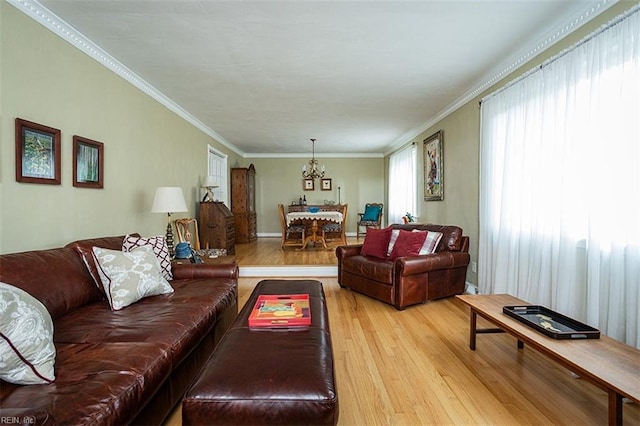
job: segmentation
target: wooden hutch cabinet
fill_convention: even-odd
[[[237,243],[248,243],[257,240],[257,228],[256,224],[257,218],[255,204],[255,168],[252,163],[248,168],[231,168],[231,202],[235,223],[235,239]]]
[[[221,202],[201,202],[199,208],[199,236],[201,248],[223,248],[227,250],[227,254],[231,255],[235,254],[235,239],[234,216],[225,204]]]

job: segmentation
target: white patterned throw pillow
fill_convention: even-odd
[[[391,255],[391,253],[399,235],[400,231],[399,229],[393,229],[392,232],[391,236],[387,250],[387,257]]]
[[[50,315],[45,306],[38,300],[20,288],[0,282],[0,379],[12,383],[24,385],[31,384],[48,384],[55,380],[54,368],[56,351],[53,341],[53,323]]]
[[[423,245],[419,253],[420,255],[429,254],[435,253],[438,245],[443,235],[441,232],[437,232],[427,231],[427,235]]]
[[[150,246],[142,246],[133,251],[126,252],[93,247],[93,252],[98,264],[98,271],[108,300],[112,310],[119,310],[145,297],[174,292],[171,286],[163,276],[158,260]]]
[[[172,281],[171,260],[167,244],[165,238],[161,236],[147,237],[131,236],[133,235],[126,235],[123,241],[122,250],[126,252],[131,252],[142,246],[148,246],[152,247],[154,253],[159,260],[163,275],[166,280]]]

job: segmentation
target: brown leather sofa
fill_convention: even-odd
[[[22,288],[44,304],[53,318],[56,354],[54,383],[42,385],[18,385],[0,381],[0,415],[29,419],[30,424],[78,425],[83,424],[161,424],[181,398],[237,314],[237,284],[238,270],[236,264],[216,265],[172,264],[174,293],[149,297],[118,311],[113,311],[98,289],[75,248],[96,246],[120,250],[124,237],[106,237],[72,243],[63,248],[0,255],[0,281]]]
[[[387,260],[361,254],[362,244],[341,246],[336,249],[338,261],[338,282],[341,287],[351,289],[392,305],[399,311],[411,305],[463,293],[465,288],[466,273],[470,258],[468,251],[469,247],[469,238],[463,235],[463,231],[460,227],[428,224],[392,224],[392,228],[410,231],[414,229],[442,232],[443,236],[433,254],[397,258],[393,260]]]

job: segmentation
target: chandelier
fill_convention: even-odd
[[[312,158],[309,162],[309,169],[307,172],[307,165],[302,166],[302,177],[305,179],[313,179],[313,180],[324,177],[325,173],[325,168],[323,164],[319,171],[318,166],[318,162],[315,158],[315,151],[314,147],[316,139],[310,139],[312,143]]]

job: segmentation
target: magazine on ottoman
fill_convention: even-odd
[[[285,295],[260,295],[257,300],[249,317],[248,322],[250,327],[288,327],[307,326],[311,324],[311,314],[309,306],[309,294],[287,294]]]

